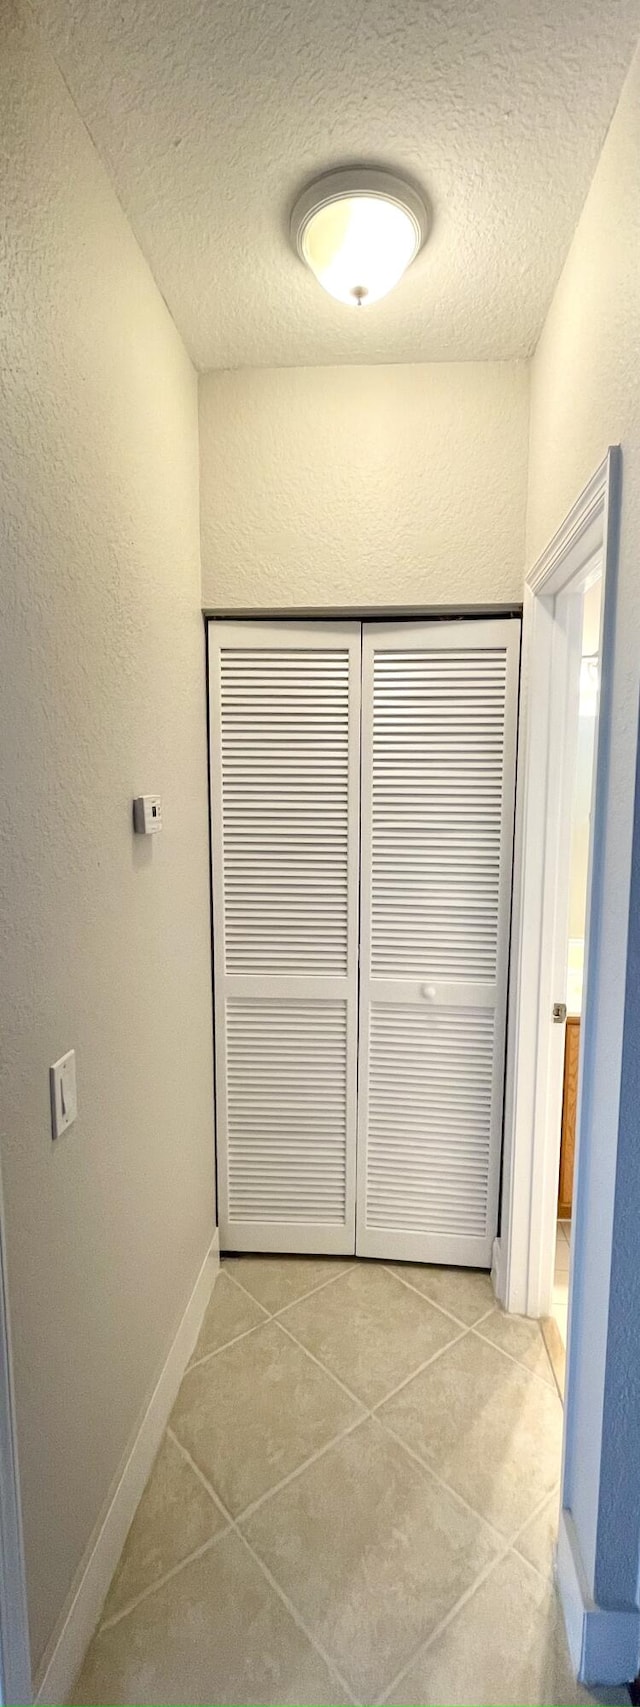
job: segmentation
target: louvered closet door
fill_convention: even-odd
[[[361,629],[359,624],[232,624],[212,621],[209,626],[210,723],[218,1188],[221,1247],[230,1250],[346,1253],[354,1251],[355,1233],[359,788]]]
[[[483,621],[364,628],[363,647],[362,790],[362,903],[357,1248],[361,1255],[490,1267],[496,1230],[501,1142],[511,886],[519,622]]]

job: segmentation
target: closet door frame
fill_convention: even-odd
[[[514,845],[515,789],[521,624],[517,618],[464,618],[453,621],[425,619],[363,624],[361,775],[361,887],[356,1254],[389,1260],[430,1261],[490,1268],[498,1221],[504,1110],[504,1090]],[[369,1060],[369,1019],[372,999],[371,958],[371,931],[373,700],[374,645],[423,650],[427,634],[430,650],[455,648],[464,635],[475,635],[484,648],[504,648],[506,655],[503,792],[501,813],[500,872],[495,992],[490,1001],[495,1013],[495,1042],[492,1079],[490,1152],[486,1232],[482,1238],[467,1237],[463,1254],[460,1236],[438,1236],[438,1255],[424,1255],[427,1235],[413,1231],[367,1227]],[[467,985],[462,1003],[455,983],[438,985],[438,1000],[443,1004],[488,1005],[488,987]],[[403,996],[395,984],[376,979],[378,1001],[402,1002]],[[406,1000],[414,1000],[418,981],[407,981]]]
[[[208,663],[210,807],[213,946],[217,1205],[221,1249],[304,1254],[353,1255],[355,1248],[355,1208],[356,1186],[360,839],[360,711],[362,623],[358,620],[313,619],[284,621],[267,617],[262,620],[207,619]],[[228,974],[225,963],[223,811],[222,777],[215,774],[221,751],[220,653],[223,645],[228,648],[327,649],[332,640],[341,640],[349,655],[349,728],[347,890],[347,966],[345,974]],[[346,1002],[346,1075],[345,1224],[236,1221],[230,1219],[226,1002],[229,997],[284,998]]]

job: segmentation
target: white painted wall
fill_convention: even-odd
[[[586,998],[594,1012],[596,1040],[581,1147],[577,1208],[582,1256],[575,1273],[568,1461],[572,1467],[566,1497],[572,1510],[589,1587],[602,1605],[636,1605],[640,1540],[640,1388],[640,1269],[637,1240],[640,1221],[640,1171],[637,1158],[637,1092],[620,1095],[623,1027],[629,1084],[638,1079],[640,976],[629,977],[625,990],[640,665],[640,263],[640,59],[635,58],[533,361],[527,552],[533,563],[611,443],[621,442],[623,455],[621,530],[615,622],[614,678],[610,711],[611,759],[606,791],[607,828],[602,883],[602,977]],[[612,1221],[615,1230],[613,1275],[609,1274],[607,1255]],[[608,1417],[603,1441],[603,1407]]]
[[[528,372],[524,362],[290,369],[248,369],[206,374],[200,379],[201,515],[204,607],[219,609],[331,608],[353,606],[496,604],[522,600],[528,423]]]
[[[213,1230],[212,1089],[203,631],[200,607],[196,379],[175,329],[52,60],[7,0],[0,25],[0,138],[3,205],[0,498],[2,585],[0,656],[2,934],[5,996],[2,1007],[2,1151],[32,1644],[35,1663],[43,1654],[138,1416],[167,1354]],[[71,1045],[77,1050],[79,1117],[54,1150],[50,1137],[48,1066]],[[163,796],[164,830],[150,842],[132,837],[131,799],[145,789]]]

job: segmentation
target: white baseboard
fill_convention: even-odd
[[[640,1668],[640,1611],[602,1608],[589,1595],[579,1549],[578,1539],[570,1513],[564,1509],[561,1514],[556,1562],[556,1572],[572,1663],[579,1681],[586,1685],[608,1686],[625,1684],[636,1677]]]
[[[153,1464],[187,1364],[195,1346],[219,1265],[218,1230],[203,1264],[164,1365],[97,1524],[60,1621],[44,1657],[35,1686],[35,1703],[56,1707],[67,1700],[96,1627],[127,1534]]]

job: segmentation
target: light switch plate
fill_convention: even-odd
[[[50,1083],[52,1126],[52,1135],[54,1140],[60,1137],[76,1119],[77,1112],[76,1070],[75,1050],[70,1050],[50,1067]]]
[[[160,795],[144,795],[134,799],[133,806],[134,828],[137,834],[151,835],[159,832],[162,827],[162,804]]]

